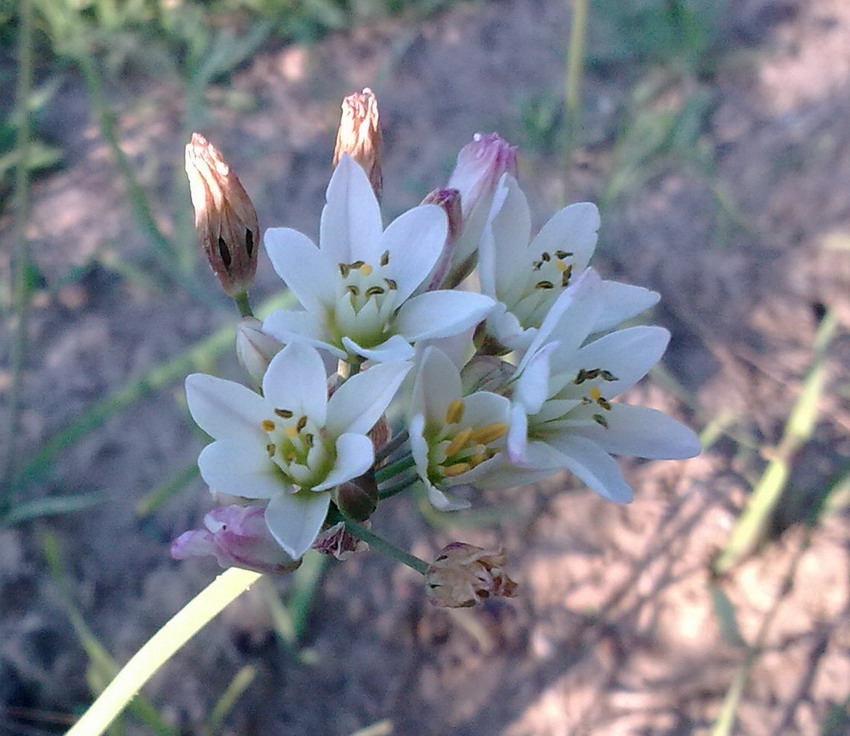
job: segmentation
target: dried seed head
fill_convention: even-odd
[[[365,170],[376,196],[380,201],[382,190],[382,137],[377,100],[371,89],[365,87],[362,92],[352,94],[344,98],[342,105],[342,113],[336,141],[333,162],[335,167],[343,154],[348,154]]]
[[[256,211],[248,195],[217,149],[198,133],[193,133],[191,141],[186,147],[185,162],[195,216],[196,232],[209,262],[226,293],[231,296],[246,292],[252,285],[256,269],[260,233]]]
[[[470,607],[479,601],[493,596],[514,597],[517,585],[502,569],[506,559],[503,550],[491,551],[461,542],[454,542],[443,548],[426,572],[426,582],[428,595],[435,605],[443,607]]]

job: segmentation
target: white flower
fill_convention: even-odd
[[[291,343],[272,359],[263,379],[263,396],[237,383],[203,374],[191,374],[185,382],[190,412],[199,426],[216,440],[201,451],[198,463],[203,479],[215,491],[248,498],[270,499],[264,515],[271,533],[289,555],[297,559],[310,547],[324,522],[331,498],[330,489],[367,471],[374,462],[373,444],[366,434],[382,415],[410,367],[410,363],[389,363],[377,365],[347,380],[328,400],[324,365],[316,349],[302,343]]]
[[[470,471],[478,467],[485,469],[493,464],[493,459],[498,455],[508,429],[507,421],[510,403],[505,397],[482,391],[463,397],[460,374],[453,362],[441,350],[429,346],[424,352],[415,378],[410,407],[409,433],[411,449],[418,474],[428,493],[430,502],[441,511],[456,510],[470,505],[465,501],[446,495],[442,489],[449,486],[464,484]]]
[[[380,362],[412,358],[411,342],[453,335],[481,321],[493,306],[493,300],[483,295],[457,291],[432,291],[410,298],[437,262],[446,238],[446,215],[438,205],[424,205],[409,210],[383,230],[378,204],[364,171],[347,155],[342,157],[331,179],[321,220],[319,249],[305,235],[288,228],[269,229],[264,240],[275,269],[299,301],[304,311],[276,311],[265,320],[264,330],[285,343],[302,339],[339,357],[357,360],[365,358]]]
[[[487,331],[501,344],[511,349],[526,349],[546,315],[564,291],[587,267],[595,248],[600,221],[597,207],[591,203],[578,203],[563,208],[550,219],[532,240],[529,207],[524,194],[513,177],[507,175],[503,181],[507,191],[504,201],[482,240],[479,268],[482,291],[500,302],[487,320]],[[600,289],[603,306],[590,332],[598,332],[612,328],[654,305],[660,297],[657,293],[644,288],[612,281],[603,281]]]
[[[515,375],[505,465],[502,469],[492,468],[469,481],[477,486],[493,488],[517,485],[545,477],[565,467],[602,496],[618,502],[630,502],[633,493],[611,454],[657,459],[677,459],[691,457],[700,452],[699,440],[689,428],[655,409],[610,402],[614,397],[637,383],[662,356],[670,337],[668,330],[650,325],[618,330],[584,345],[599,320],[605,294],[604,282],[590,269],[566,293],[564,309],[543,323]]]

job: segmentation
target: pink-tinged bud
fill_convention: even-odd
[[[495,552],[461,542],[455,542],[444,547],[426,573],[427,592],[431,601],[437,606],[454,608],[472,606],[481,600],[494,596],[514,597],[517,586],[502,569],[506,559],[503,549]]]
[[[379,497],[377,485],[374,474],[371,470],[357,478],[337,486],[334,492],[334,502],[342,514],[355,521],[364,521],[369,518],[376,509]]]
[[[425,283],[425,290],[428,291],[440,288],[452,262],[455,247],[463,226],[463,220],[461,198],[460,192],[456,189],[445,188],[434,190],[425,197],[421,204],[433,204],[441,207],[446,214],[448,223],[447,235],[441,255]]]
[[[340,522],[320,532],[312,548],[323,554],[333,555],[336,559],[341,560],[347,559],[357,552],[365,551],[368,547],[367,543],[346,531],[344,522]],[[367,521],[363,524],[368,527],[371,523]]]
[[[344,98],[342,105],[342,113],[336,141],[333,162],[335,167],[343,154],[348,154],[363,168],[367,175],[377,198],[380,200],[382,192],[382,134],[380,126],[378,105],[377,100],[371,89],[365,87],[362,92],[354,93]]]
[[[185,163],[195,215],[196,232],[205,254],[225,293],[231,296],[247,292],[254,280],[259,242],[259,224],[254,206],[238,179],[216,148],[198,133],[193,133],[191,141],[186,147]]]
[[[509,144],[496,133],[487,134],[476,133],[472,142],[463,147],[459,153],[455,167],[449,179],[448,187],[456,189],[460,192],[463,218],[463,228],[454,252],[450,271],[443,283],[444,288],[453,288],[471,272],[477,261],[477,250],[484,230],[501,204],[501,199],[496,197],[502,177],[506,173],[517,176],[516,147]]]
[[[383,415],[366,435],[372,440],[374,450],[377,454],[391,439],[391,430],[389,424]]]
[[[271,360],[282,348],[283,344],[263,331],[261,321],[253,317],[243,317],[238,324],[236,331],[236,352],[239,363],[256,386],[260,386],[264,375]]]
[[[229,506],[213,509],[204,516],[205,529],[186,532],[172,542],[170,553],[173,558],[180,559],[201,556],[214,556],[222,568],[233,566],[266,574],[282,574],[292,572],[300,566],[301,560],[293,560],[276,542],[269,531],[264,518],[264,508],[256,506]]]

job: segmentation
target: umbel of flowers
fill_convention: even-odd
[[[386,224],[380,211],[381,135],[375,96],[368,89],[346,98],[317,242],[292,228],[269,228],[262,239],[275,270],[298,303],[293,309],[275,311],[262,322],[253,317],[247,295],[256,266],[256,213],[241,185],[216,149],[196,133],[186,151],[198,234],[215,272],[244,315],[237,331],[237,354],[251,386],[198,373],[186,379],[189,411],[213,441],[199,455],[200,473],[214,494],[226,494],[232,503],[207,513],[204,529],[184,533],[171,546],[175,558],[214,554],[219,563],[272,573],[291,572],[310,548],[343,558],[368,545],[390,553],[423,574],[435,604],[464,607],[490,595],[513,595],[516,586],[503,571],[504,554],[455,543],[441,551],[430,566],[372,532],[368,519],[378,504],[401,492],[422,492],[441,512],[466,508],[489,489],[522,486],[567,470],[600,495],[619,504],[632,500],[632,490],[613,456],[684,459],[700,452],[693,431],[659,411],[615,400],[643,377],[664,353],[670,334],[659,326],[622,326],[658,302],[658,293],[601,278],[590,265],[597,238],[599,211],[589,202],[564,207],[533,235],[528,204],[516,178],[516,150],[495,134],[478,134],[461,151],[446,186],[429,193],[421,204]]]

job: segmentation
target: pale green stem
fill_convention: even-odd
[[[567,139],[565,151],[565,163],[568,168],[571,162],[572,152],[578,141],[579,124],[581,116],[581,87],[584,70],[585,44],[587,31],[589,0],[574,0],[572,14],[567,62],[565,89],[565,124]]]
[[[376,479],[380,483],[391,479],[395,476],[413,467],[415,462],[412,456],[406,455],[397,461],[381,468],[375,472]]]
[[[427,573],[429,564],[420,558],[408,553],[381,537],[375,534],[363,526],[349,519],[344,520],[346,530],[368,544],[373,548],[399,561],[423,575]]]
[[[230,568],[219,576],[176,614],[132,657],[79,720],[65,736],[98,736],[106,730],[134,696],[165,662],[206,624],[261,577],[260,573],[234,568]]]
[[[252,317],[254,316],[247,293],[243,291],[232,296],[232,298],[240,313],[240,317]]]

